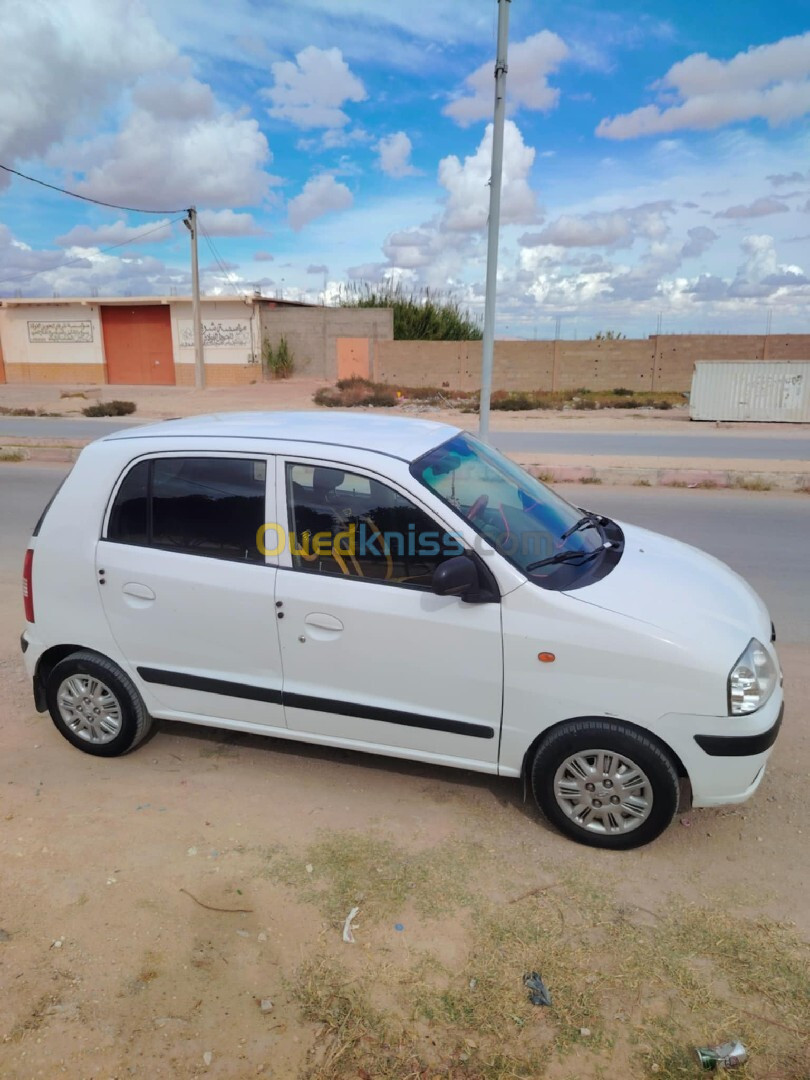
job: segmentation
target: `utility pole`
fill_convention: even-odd
[[[204,357],[200,300],[198,259],[198,227],[197,212],[195,206],[187,210],[188,216],[184,220],[185,226],[189,229],[191,238],[192,311],[195,357],[195,389],[205,389],[205,376]]]
[[[498,28],[495,72],[495,93],[488,229],[485,305],[482,350],[482,369],[479,420],[479,434],[484,441],[488,440],[492,383],[500,210],[502,172],[506,85],[509,7],[511,0],[498,0]]]

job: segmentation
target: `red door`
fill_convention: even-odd
[[[166,305],[101,306],[102,324],[108,383],[113,384],[142,384],[175,385],[175,376],[170,315],[170,308]]]

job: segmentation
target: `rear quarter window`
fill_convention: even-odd
[[[151,459],[135,465],[121,483],[110,513],[106,538],[112,541],[225,559],[264,563],[264,556],[257,548],[257,533],[266,520],[266,461],[260,459],[171,457]]]

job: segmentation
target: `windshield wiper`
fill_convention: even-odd
[[[533,562],[524,569],[528,573],[534,570],[547,565],[567,563],[575,563],[575,565],[582,565],[613,546],[612,542],[606,541],[598,548],[591,552],[571,551],[564,551],[547,558]]]
[[[609,520],[597,514],[586,512],[576,523],[563,533],[560,539],[564,541],[576,532],[589,527],[599,528]]]

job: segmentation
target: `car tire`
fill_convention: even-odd
[[[647,844],[661,834],[672,821],[679,802],[679,778],[673,758],[659,743],[632,726],[616,721],[593,718],[569,721],[553,729],[538,747],[531,765],[531,786],[537,805],[548,819],[567,836],[583,844],[613,850],[627,850]]]
[[[88,651],[80,651],[69,655],[54,666],[47,678],[46,697],[49,712],[56,727],[71,744],[88,754],[104,757],[118,756],[135,748],[148,735],[152,721],[133,683],[119,667],[101,655]]]

